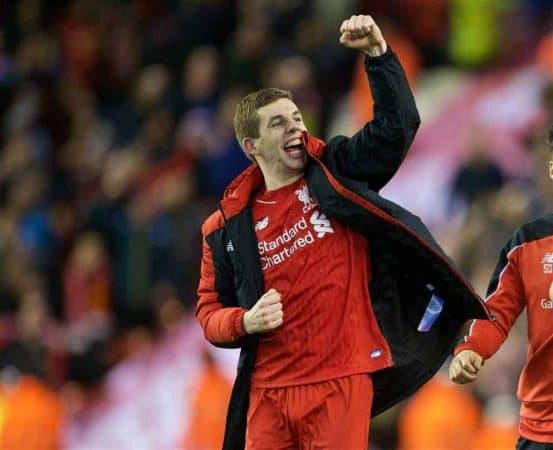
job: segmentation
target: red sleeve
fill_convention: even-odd
[[[505,265],[500,261],[496,271],[499,275],[495,290],[491,292],[487,298],[486,303],[492,313],[496,317],[495,321],[481,320],[474,320],[471,325],[463,343],[456,347],[455,354],[468,349],[475,351],[485,359],[490,358],[499,348],[506,339],[511,328],[526,305],[526,301],[523,286],[518,268],[518,257],[523,247],[519,246],[514,248],[507,256]]]
[[[196,317],[202,327],[207,340],[213,343],[221,343],[221,344],[234,342],[246,334],[243,327],[243,316],[246,311],[244,308],[236,307],[225,307],[219,300],[219,295],[215,287],[215,272],[212,252],[204,236],[203,243],[203,253],[201,265],[201,272],[200,281],[198,289],[198,300],[196,310]]]

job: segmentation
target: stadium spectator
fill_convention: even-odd
[[[14,372],[14,368],[4,368],[0,373],[0,448],[5,449],[36,450],[47,450],[58,449],[62,447],[62,429],[64,417],[64,410],[59,396],[38,379],[29,375],[22,375]]]

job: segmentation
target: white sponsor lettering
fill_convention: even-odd
[[[553,309],[553,302],[552,300],[542,299],[541,302],[541,306],[543,309],[547,309],[549,310]]]
[[[272,251],[278,249],[282,245],[289,242],[300,233],[300,230],[307,230],[307,222],[303,216],[300,220],[291,227],[285,231],[273,241],[262,241],[258,243],[258,250],[261,256],[267,252]]]
[[[258,242],[258,250],[261,262],[262,270],[266,270],[282,263],[292,256],[297,250],[312,244],[315,242],[315,232],[317,238],[321,239],[328,234],[334,233],[330,220],[323,214],[317,210],[309,217],[309,222],[312,226],[311,230],[305,217],[301,217],[296,223],[287,229],[278,236],[274,240]],[[262,225],[257,225],[266,220],[268,224],[268,217],[256,223],[256,230],[259,230]],[[266,223],[263,228],[267,227]]]
[[[314,238],[311,232],[312,231],[308,231],[305,236],[299,238],[295,240],[291,246],[283,249],[279,252],[272,255],[267,255],[260,258],[261,262],[262,270],[265,270],[280,264],[293,255],[298,249],[306,246],[314,242]]]

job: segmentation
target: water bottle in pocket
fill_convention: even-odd
[[[417,330],[420,332],[428,332],[432,327],[443,310],[444,300],[435,294],[433,285],[427,285],[427,287],[432,293],[431,297],[428,303],[424,313],[418,325]]]

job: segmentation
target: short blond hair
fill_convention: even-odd
[[[241,147],[243,139],[248,138],[255,138],[259,137],[260,129],[260,121],[258,109],[282,98],[286,98],[292,101],[292,96],[290,92],[286,90],[275,88],[266,88],[252,92],[247,95],[238,103],[234,117],[234,125],[235,135]],[[249,159],[254,160],[251,156],[246,153],[246,155]]]

